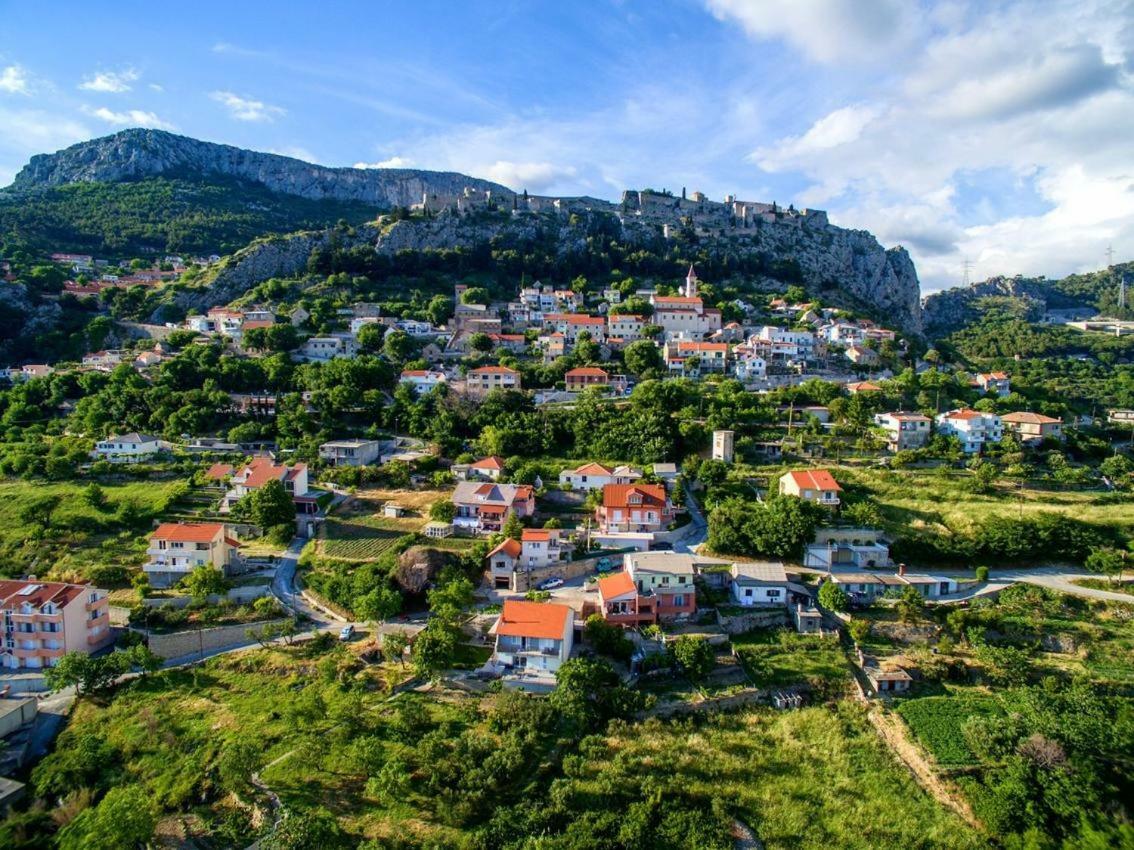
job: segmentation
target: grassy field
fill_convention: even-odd
[[[90,506],[81,495],[86,482],[31,482],[12,480],[0,481],[0,565],[6,573],[30,572],[59,579],[78,579],[91,576],[100,567],[137,567],[144,558],[146,517],[161,512],[185,486],[180,479],[100,484],[106,501],[99,507]],[[55,496],[59,501],[40,537],[37,524],[27,522],[24,513],[37,499]],[[132,520],[121,513],[125,506],[137,508],[137,516]]]
[[[402,674],[395,664],[364,668],[344,646],[318,650],[295,645],[216,658],[197,668],[167,671],[122,687],[111,698],[80,700],[56,749],[34,776],[40,788],[138,787],[160,812],[162,830],[208,846],[243,846],[255,836],[247,807],[237,804],[231,792],[242,787],[241,775],[255,768],[291,813],[325,807],[354,839],[398,840],[401,847],[470,847],[473,833],[447,822],[446,804],[414,775],[395,794],[365,780],[420,745],[421,726],[407,727],[397,717],[407,699],[415,704],[426,729],[443,730],[446,741],[472,727],[487,735],[484,713],[495,700],[442,690],[428,697],[411,694],[388,703],[382,686],[385,676]],[[748,823],[767,848],[885,847],[962,848],[982,846],[976,836],[922,792],[888,754],[858,708],[845,703],[837,709],[816,708],[780,713],[764,710],[709,717],[700,722],[649,720],[642,723],[615,723],[607,734],[589,737],[563,770],[552,759],[554,739],[549,740],[541,767],[517,777],[525,799],[543,799],[553,779],[564,785],[556,795],[578,814],[561,827],[576,836],[588,816],[623,816],[633,801],[676,790],[719,805],[720,816]],[[245,787],[237,792],[246,802],[256,795]],[[82,768],[68,753],[85,752]],[[88,802],[71,802],[71,816]]]
[[[762,629],[735,637],[732,641],[749,676],[757,687],[776,687],[802,683],[814,683],[823,687],[837,689],[849,682],[849,670],[845,653],[836,639],[797,634],[789,629],[767,630]]]
[[[728,812],[748,825],[769,850],[820,848],[878,848],[882,847],[959,848],[986,846],[963,822],[939,808],[892,759],[856,707],[844,703],[836,710],[813,708],[781,713],[760,711],[710,717],[703,723],[651,720],[638,725],[616,724],[605,740],[602,757],[586,760],[561,791],[563,796],[598,801],[623,782],[651,788],[664,797],[669,788],[724,803]]]

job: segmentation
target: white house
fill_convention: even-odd
[[[558,529],[524,529],[521,538],[521,552],[518,565],[526,569],[544,568],[564,560],[569,556],[573,546],[562,539],[562,532]]]
[[[813,542],[807,545],[804,556],[804,566],[822,569],[844,568],[867,569],[886,567],[891,564],[888,545],[880,530],[859,527],[849,528],[825,527],[817,531]]]
[[[419,392],[428,392],[438,385],[446,382],[447,378],[443,372],[430,370],[403,370],[400,376],[400,382],[410,384]]]
[[[742,382],[766,377],[767,364],[764,358],[754,353],[746,353],[736,357],[734,364],[735,377]]]
[[[166,446],[158,437],[132,432],[127,434],[109,437],[96,443],[92,456],[97,459],[104,460],[114,463],[135,463],[158,454]]]
[[[591,462],[572,470],[564,470],[559,473],[559,485],[573,489],[590,490],[600,489],[608,484],[631,484],[642,477],[642,473],[630,466],[624,465],[612,468],[601,464]]]
[[[306,340],[299,352],[305,359],[315,361],[328,361],[339,357],[352,358],[358,354],[358,344],[354,337],[348,334],[335,334],[330,336],[312,337]]]
[[[754,562],[756,563],[733,564],[731,568],[730,593],[735,604],[743,606],[755,606],[786,605],[788,600],[788,580],[783,564],[775,562]]]
[[[330,441],[319,446],[319,458],[334,467],[349,466],[364,466],[373,464],[378,461],[381,451],[381,442],[376,440],[344,440]]]
[[[921,448],[928,442],[930,435],[930,427],[931,421],[928,417],[916,412],[889,412],[876,414],[873,423],[885,430],[888,438],[888,449],[893,452]]]
[[[986,442],[999,442],[1003,435],[1003,425],[999,416],[989,413],[982,413],[973,409],[963,408],[941,414],[936,417],[937,431],[943,435],[957,437],[960,441],[964,452],[970,454],[979,453]]]
[[[506,673],[531,674],[538,678],[553,677],[562,664],[569,658],[573,647],[574,629],[574,610],[565,605],[509,599],[504,601],[502,611],[490,632],[496,639],[491,664]]]

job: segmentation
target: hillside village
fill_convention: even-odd
[[[1014,816],[982,807],[978,793],[1007,796],[996,761],[961,726],[1060,676],[1105,702],[1129,685],[1127,550],[1134,535],[1134,462],[1130,456],[1134,401],[1121,386],[1102,408],[1078,387],[1061,393],[1022,358],[969,357],[956,345],[883,325],[864,309],[832,306],[802,285],[703,280],[692,260],[683,275],[542,281],[445,276],[443,285],[374,287],[365,277],[318,268],[301,278],[265,281],[235,301],[161,324],[124,317],[123,299],[143,303],[225,264],[218,256],[111,262],[82,254],[6,260],[9,280],[50,279],[49,296],[87,311],[101,338],[77,359],[9,364],[0,403],[5,534],[0,544],[0,596],[9,633],[0,658],[11,709],[8,776],[36,760],[25,745],[56,717],[24,694],[112,692],[113,682],[203,663],[228,678],[244,651],[291,670],[309,653],[353,671],[362,699],[414,693],[435,713],[452,700],[485,706],[505,694],[567,707],[611,697],[592,721],[724,717],[754,707],[794,714],[852,704],[861,707],[858,730],[965,830],[1024,828]],[[676,210],[697,228],[826,227],[823,212],[646,192],[625,195],[619,213],[664,227]],[[467,191],[395,215],[474,217],[496,208],[491,193]],[[412,788],[433,770],[425,761],[396,782]],[[515,195],[507,203],[541,213],[548,199]],[[1061,626],[1013,620],[1030,605]],[[28,792],[23,780],[0,785],[12,803]],[[976,787],[957,781],[958,765],[982,778]]]

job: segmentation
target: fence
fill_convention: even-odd
[[[246,604],[256,599],[270,594],[270,584],[266,583],[261,585],[255,585],[233,588],[223,595],[217,594],[209,595],[206,599],[208,604],[215,605],[226,600],[239,605]],[[166,606],[178,609],[186,607],[194,600],[189,596],[175,596],[173,597],[148,597],[142,600],[142,604],[150,608],[158,608]]]

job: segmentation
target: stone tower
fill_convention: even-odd
[[[684,296],[690,298],[697,297],[698,279],[693,264],[691,263],[686,277],[684,289]]]
[[[713,432],[712,457],[715,460],[720,460],[726,463],[732,463],[734,459],[734,431],[730,430],[718,430]]]

